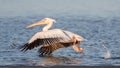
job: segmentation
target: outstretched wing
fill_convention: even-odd
[[[52,45],[56,43],[51,43],[55,41],[58,41],[62,38],[45,38],[43,39],[37,39],[31,43],[27,43],[24,45],[20,47],[21,51],[25,51],[30,50],[41,45],[46,46]]]
[[[63,48],[68,47],[72,45],[72,42],[68,42],[66,43],[58,43],[47,46],[44,46],[39,49],[39,51],[38,51],[41,56],[44,55],[48,55],[52,53],[56,50],[60,48]]]
[[[64,42],[68,42],[72,39],[71,38],[67,36],[64,32],[65,31],[63,31],[59,29],[55,29],[53,30],[52,30],[41,32],[36,33],[28,42],[29,43],[24,44],[26,45],[21,46],[21,50],[23,51],[30,50],[40,45],[46,46],[50,46],[56,43]]]

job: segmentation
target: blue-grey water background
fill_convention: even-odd
[[[0,65],[4,66],[5,65],[10,65],[17,66],[21,65],[30,66],[43,66],[62,65],[66,65],[87,66],[119,66],[120,64],[120,0],[0,0]],[[57,23],[53,25],[52,29],[57,28],[68,30],[75,33],[80,35],[87,39],[88,41],[81,42],[81,47],[83,47],[85,51],[85,55],[79,54],[81,53],[76,53],[71,47],[57,50],[53,54],[53,56],[43,57],[39,57],[37,52],[38,48],[36,48],[30,51],[25,52],[25,53],[21,52],[18,48],[10,46],[14,44],[17,46],[20,46],[26,43],[36,32],[40,31],[43,26],[39,26],[31,29],[27,29],[26,26],[45,17],[48,17],[56,19]],[[107,59],[104,59],[104,55],[106,52],[102,45],[105,45],[109,50],[111,54],[111,58]]]

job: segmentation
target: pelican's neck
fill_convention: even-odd
[[[52,22],[48,24],[44,27],[43,27],[42,31],[48,31],[49,28],[52,27],[53,22]]]

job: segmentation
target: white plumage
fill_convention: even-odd
[[[39,32],[36,33],[28,42],[29,43],[26,43],[23,47],[22,45],[22,50],[24,51],[33,49],[33,48],[38,46],[41,45],[42,45],[42,46],[39,51],[40,55],[43,55],[50,54],[57,49],[70,46],[73,45],[74,45],[73,48],[74,50],[78,52],[79,50],[79,52],[83,52],[83,50],[80,46],[80,41],[86,40],[84,38],[80,36],[69,31],[58,29],[47,30],[52,26],[53,22],[55,22],[55,20],[50,18],[45,18],[43,19],[42,20],[32,24],[32,25],[27,26],[27,28],[29,28],[43,24],[47,24],[43,29],[43,31]],[[78,44],[78,47],[75,46],[75,44]]]

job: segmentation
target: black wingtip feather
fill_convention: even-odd
[[[24,52],[28,50],[30,50],[40,45],[41,44],[41,40],[39,39],[36,40],[31,43],[27,43],[20,47],[21,51],[25,51]]]
[[[20,47],[21,51],[25,51],[24,52],[28,50],[28,48],[29,44],[27,43],[25,44],[24,45]]]

